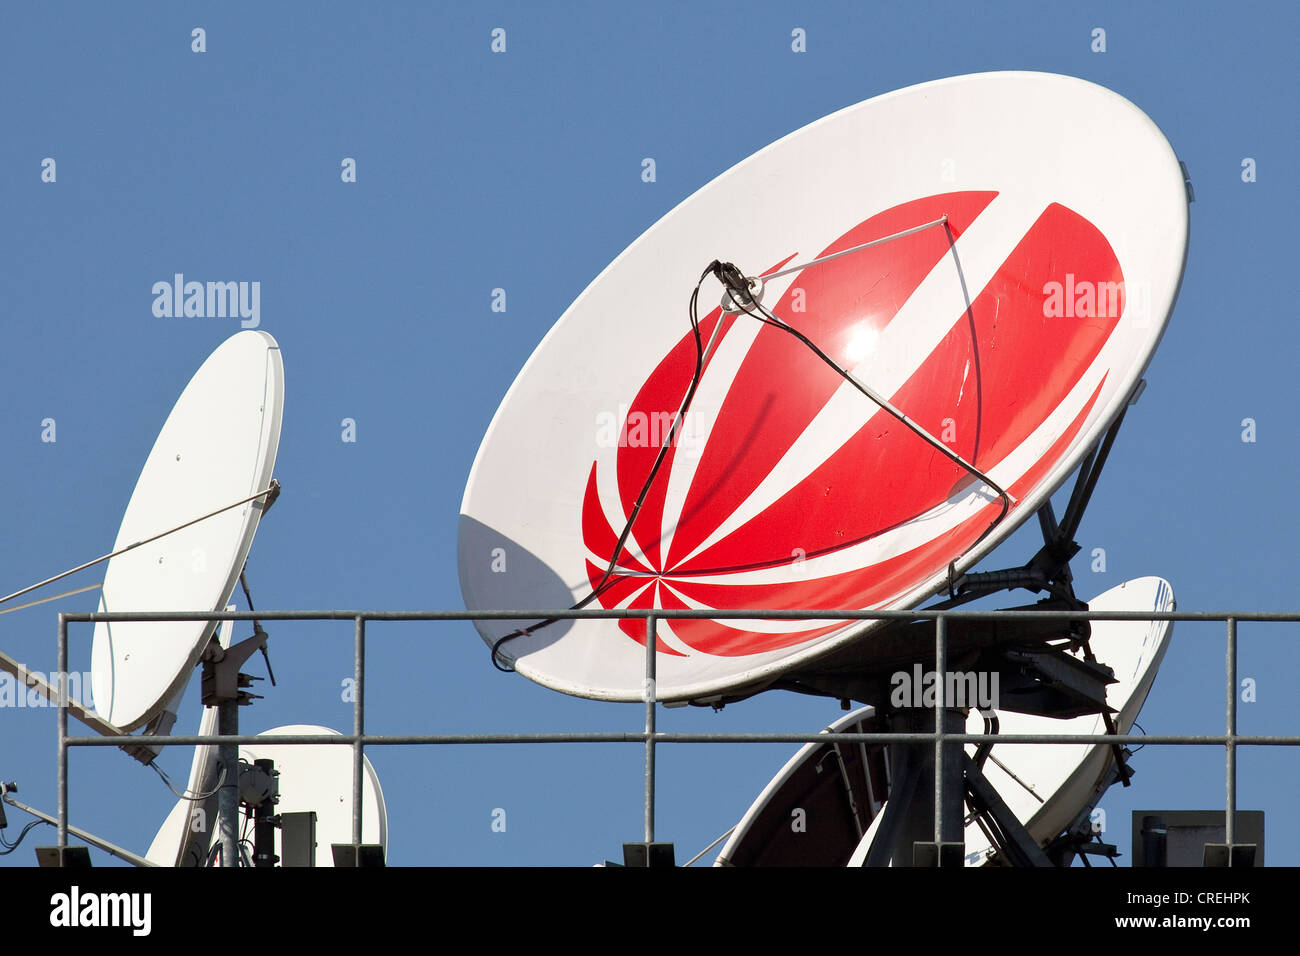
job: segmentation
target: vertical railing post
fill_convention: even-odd
[[[1237,687],[1237,620],[1229,616],[1227,623],[1226,680],[1226,713],[1225,776],[1226,796],[1225,839],[1228,857],[1228,866],[1232,865],[1233,846],[1235,842],[1236,782]]]
[[[644,837],[647,844],[655,842],[655,749],[656,715],[655,711],[656,691],[657,618],[651,613],[646,620],[646,655],[644,693],[646,706],[645,717],[645,772]]]
[[[946,617],[940,613],[936,619],[935,635],[936,647],[936,675],[934,763],[934,839],[937,853],[944,840],[943,825],[944,814],[943,795],[944,758],[943,751],[945,710],[947,703],[945,699],[946,669]]]
[[[355,619],[354,678],[354,707],[353,732],[356,737],[353,746],[352,810],[352,837],[354,865],[360,866],[360,848],[362,841],[362,814],[364,755],[361,737],[364,732],[364,681],[365,659],[365,619],[359,615]]]
[[[58,680],[59,695],[57,724],[58,742],[58,772],[57,776],[58,798],[58,831],[57,844],[59,849],[61,866],[63,853],[67,846],[68,828],[68,758],[67,735],[67,666],[68,650],[67,645],[68,627],[65,615],[61,611],[58,615],[58,638],[57,659],[59,675]],[[18,693],[26,693],[26,686],[18,688]]]

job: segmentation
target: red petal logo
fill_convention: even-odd
[[[861,424],[826,454],[790,454],[846,383],[794,338],[747,315],[725,317],[717,308],[699,323],[705,343],[717,336],[703,379],[733,336],[752,337],[698,452],[688,463],[679,446],[670,447],[599,604],[605,607],[680,608],[880,607],[933,575],[974,543],[1001,510],[996,499],[954,526],[903,550],[828,572],[816,559],[839,555],[927,514],[971,482],[967,474],[860,394]],[[1065,206],[1054,203],[1045,209],[981,290],[970,289],[971,307],[954,301],[947,333],[888,397],[896,407],[986,473],[1007,458],[1061,405],[1093,363],[1123,313],[1123,275],[1110,244],[1095,226]],[[854,369],[933,270],[952,267],[954,241],[976,222],[998,193],[971,191],[932,196],[894,207],[855,226],[819,254],[818,258],[946,216],[949,229],[935,227],[805,269],[770,309],[847,368]],[[583,533],[592,588],[599,584],[695,369],[695,338],[688,332],[654,369],[627,410],[613,468],[621,517],[602,505],[593,461],[583,502]],[[772,631],[739,622],[679,621],[671,622],[671,635],[690,649],[714,655],[743,656],[797,645],[840,628],[842,623],[775,622]],[[1100,383],[1064,431],[1006,490],[1019,499],[1060,460],[1097,399]],[[640,621],[620,622],[632,640],[645,641]],[[670,500],[668,491],[678,470],[685,493]]]

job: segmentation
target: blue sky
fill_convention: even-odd
[[[1075,74],[1118,91],[1158,122],[1195,182],[1190,254],[1179,304],[1078,536],[1085,553],[1106,548],[1106,572],[1075,568],[1084,597],[1146,573],[1170,579],[1181,609],[1295,610],[1291,501],[1298,468],[1295,357],[1300,348],[1293,301],[1298,12],[1265,4],[956,4],[677,4],[107,5],[10,5],[0,39],[4,131],[0,139],[0,302],[4,328],[1,486],[8,516],[0,588],[6,593],[107,551],[144,459],[174,399],[207,354],[240,327],[237,319],[155,318],[151,285],[172,276],[261,282],[261,324],[283,348],[287,402],[276,474],[285,491],[260,530],[247,567],[258,607],[461,608],[454,545],[459,502],[479,440],[513,377],[556,318],[614,256],[679,201],[758,148],[836,109],[915,82],[997,68]],[[386,789],[393,864],[590,864],[641,835],[641,748],[611,745],[393,749],[370,753]],[[375,732],[637,730],[642,708],[571,699],[495,670],[470,624],[371,626],[367,728]],[[793,749],[784,745],[660,747],[659,833],[685,860],[733,823]],[[241,717],[251,733],[290,722],[350,726],[340,687],[351,668],[350,626],[297,624],[270,628],[278,686]],[[142,853],[175,800],[152,773],[114,751],[73,753],[72,822]],[[1223,627],[1180,625],[1140,722],[1148,732],[1220,732],[1223,720]],[[1107,796],[1108,835],[1126,849],[1132,808],[1216,809],[1224,803],[1221,750],[1148,747],[1137,756],[1135,787]],[[1240,675],[1257,679],[1257,700],[1239,707],[1243,733],[1294,733],[1295,626],[1243,625]],[[1268,810],[1268,862],[1300,864],[1300,822],[1288,817],[1300,786],[1300,753],[1244,749],[1239,759],[1241,808]],[[0,710],[0,779],[18,780],[22,800],[55,807],[54,712]],[[835,702],[772,694],[720,712],[667,710],[663,730],[815,731],[840,714]],[[0,617],[0,648],[39,671],[54,667],[55,609],[94,610],[94,594]],[[984,566],[1019,563],[1035,544],[1032,526],[1012,537]],[[90,627],[74,630],[72,668],[89,669]],[[31,846],[55,842],[46,827],[0,865],[31,865]],[[190,752],[176,748],[160,762],[183,780]],[[197,680],[178,730],[198,726]],[[657,182],[641,182],[641,159],[656,158]],[[343,158],[356,159],[357,182],[339,181]],[[506,29],[506,53],[489,51],[493,28]],[[1093,28],[1106,29],[1107,52],[1090,52]],[[793,28],[807,31],[807,53],[790,51]],[[191,52],[193,28],[206,29],[206,53]],[[43,158],[56,160],[57,182],[41,182]],[[507,289],[507,312],[490,310],[496,287]],[[342,442],[342,419],[356,420],[356,442]],[[1256,160],[1257,182],[1242,182],[1244,158]],[[55,419],[57,442],[41,441],[44,418]],[[506,810],[506,832],[492,831],[493,809]],[[1242,441],[1244,418],[1256,420],[1256,442]],[[67,586],[103,580],[88,571]]]

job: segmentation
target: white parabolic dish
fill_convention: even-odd
[[[1107,765],[1111,748],[1105,745],[994,745],[983,773],[1036,841],[1043,846],[1073,821],[1098,782]],[[1097,659],[1113,669],[1117,682],[1107,687],[1107,702],[1116,712],[1113,717],[1117,733],[1129,734],[1149,693],[1168,646],[1173,626],[1171,621],[1093,621],[1090,646]],[[1122,583],[1087,602],[1091,611],[1174,611],[1175,601],[1171,584],[1160,577],[1145,577]],[[1063,721],[1004,711],[999,712],[999,733],[1104,735],[1107,731],[1102,715],[1086,715]],[[982,830],[973,823],[965,832],[967,865],[979,865],[993,852]],[[982,719],[973,711],[966,732],[983,733]]]
[[[333,867],[332,843],[352,843],[352,795],[353,751],[351,747],[339,745],[283,745],[257,744],[240,748],[241,757],[249,762],[263,758],[272,759],[281,774],[280,799],[276,806],[277,813],[313,811],[317,813],[316,834],[316,867]],[[386,805],[378,777],[368,758],[363,758],[362,803],[362,843],[381,845],[386,859],[388,840]],[[292,725],[273,729],[257,736],[319,733],[338,736],[338,732],[326,727],[307,725]]]
[[[550,330],[509,389],[478,452],[460,509],[459,572],[468,608],[564,609],[588,598],[601,580],[696,368],[696,346],[687,324],[687,301],[702,270],[719,258],[755,276],[912,229],[918,231],[767,282],[762,303],[1008,492],[1015,502],[1002,520],[1002,500],[859,393],[788,334],[746,315],[720,315],[721,285],[709,278],[702,295],[701,341],[713,344],[685,425],[652,483],[625,549],[592,608],[899,608],[916,606],[980,559],[1048,499],[1125,408],[1166,326],[1182,277],[1188,238],[1188,195],[1179,161],[1162,133],[1141,110],[1111,90],[1066,76],[1008,71],[938,80],[861,102],[792,133],[728,170],[663,217],[606,268]],[[874,622],[661,620],[656,692],[661,700],[698,699],[759,683],[869,634]],[[641,700],[644,665],[642,620],[553,623],[502,644],[500,655],[528,678],[566,693],[601,699]],[[483,621],[478,630],[490,645],[515,626]]]
[[[281,428],[284,388],[281,355],[275,339],[263,331],[245,330],[229,338],[208,357],[184,389],[158,435],[131,496],[114,547],[115,551],[267,489],[271,480]],[[212,611],[225,608],[248,554],[263,508],[261,498],[215,516],[110,560],[105,575],[99,611]],[[145,724],[184,687],[216,622],[100,622],[94,629],[92,652],[92,686],[98,713],[127,732]]]
[[[332,844],[352,842],[352,748],[341,745],[260,744],[239,747],[239,759],[251,763],[258,759],[271,759],[279,773],[280,796],[275,808],[276,814],[315,811],[317,815],[315,866],[333,867]],[[388,840],[386,806],[378,777],[368,758],[364,758],[362,788],[362,843],[381,845],[386,858]],[[189,801],[180,800],[169,814],[154,839],[145,857],[160,866],[172,866],[184,835]],[[259,737],[281,735],[339,735],[337,731],[319,725],[287,725],[262,732]],[[211,800],[205,811],[210,839],[216,841],[215,800]]]

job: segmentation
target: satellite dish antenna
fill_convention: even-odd
[[[715,866],[844,866],[878,814],[888,795],[888,761],[883,744],[811,742],[799,750],[765,788],[734,829],[715,860]],[[845,715],[825,729],[825,733],[870,733],[878,731],[874,708],[867,706]]]
[[[1085,492],[1060,527],[1069,539],[1113,436],[1169,319],[1181,280],[1188,237],[1188,190],[1178,159],[1155,123],[1121,96],[1084,80],[1042,73],[1006,72],[947,78],[876,97],[806,126],[740,162],[667,214],[613,261],[568,309],[535,350],[498,408],[473,465],[461,507],[458,572],[469,608],[909,608],[945,589],[956,595],[968,569],[1032,515],[1050,507],[1050,494],[1079,466]],[[703,703],[751,692],[882,629],[882,622],[664,620],[658,627],[657,699]],[[532,621],[476,625],[498,660],[551,689],[599,700],[643,700],[644,628],[639,620]],[[695,302],[723,302],[702,316]]]
[[[283,365],[275,338],[259,330],[245,330],[224,341],[201,365],[173,407],[146,461],[123,517],[114,552],[213,512],[220,512],[109,560],[98,611],[216,611],[226,606],[240,575],[267,500],[280,434],[284,394]],[[141,622],[96,623],[92,648],[92,688],[98,712],[111,723],[128,732],[149,723],[179,697],[215,628],[215,622]],[[157,729],[165,733],[175,717],[172,711]]]
[[[994,744],[982,772],[1038,845],[1045,846],[1083,815],[1083,824],[1109,784],[1108,769],[1113,767],[1113,746],[1045,745],[1022,746]],[[1107,704],[1114,709],[1113,723],[1116,733],[1129,734],[1148,695],[1166,651],[1173,626],[1172,621],[1094,621],[1089,645],[1098,660],[1112,668],[1118,681],[1107,688]],[[1090,611],[1176,610],[1171,584],[1159,577],[1143,577],[1126,582],[1088,601]],[[1009,711],[998,713],[1000,734],[1037,733],[1099,735],[1108,732],[1102,714],[1090,714],[1062,721]],[[967,865],[980,865],[994,856],[994,846],[974,820],[965,831]],[[969,733],[983,733],[982,720],[973,712],[966,728]]]
[[[272,760],[278,775],[279,797],[274,813],[284,814],[314,811],[316,815],[314,860],[317,867],[333,867],[332,844],[352,842],[352,749],[346,746],[274,744],[245,745],[239,749],[239,760],[248,764],[261,759]],[[154,839],[145,858],[159,865],[199,866],[208,854],[208,841],[213,831],[211,825],[195,832],[189,825],[192,806],[202,808],[206,822],[215,819],[216,797],[200,804],[181,799],[169,814]],[[387,811],[379,778],[368,758],[364,760],[362,806],[362,843],[381,845],[386,858],[388,842]],[[265,731],[259,737],[282,735],[338,735],[337,731],[319,725],[288,725]],[[175,863],[177,848],[185,844],[185,856]],[[197,833],[201,840],[186,841],[186,830]]]
[[[197,745],[195,750],[184,796],[171,813],[156,836],[146,855],[147,859],[160,866],[199,867],[205,865],[211,828],[207,815],[209,806],[219,782],[217,745]],[[198,736],[214,736],[218,733],[220,707],[204,706],[198,732]],[[217,639],[222,648],[230,648],[234,622],[229,620],[221,623]],[[201,821],[195,821],[191,816],[197,807],[203,815]],[[232,604],[226,610],[235,610]]]
[[[877,836],[889,785],[887,767],[873,759],[864,762],[858,754],[876,754],[881,746],[813,743],[801,748],[756,799],[719,853],[714,865],[779,866],[862,865]],[[981,772],[1038,847],[1046,847],[1060,835],[1088,822],[1088,814],[1115,778],[1111,746],[1055,744],[1019,745],[994,743]],[[1148,695],[1165,652],[1173,624],[1168,621],[1094,621],[1089,644],[1097,659],[1111,667],[1117,680],[1107,688],[1107,702],[1114,710],[1115,733],[1129,733]],[[1174,611],[1173,587],[1160,577],[1145,577],[1123,583],[1088,602],[1090,611]],[[999,732],[1013,734],[1065,734],[1098,735],[1106,733],[1104,717],[1093,713],[1064,721],[1001,710],[997,714]],[[965,826],[966,865],[981,865],[994,856],[994,846],[974,817]],[[869,733],[877,729],[874,709],[867,706],[843,717],[826,732]],[[792,827],[792,812],[803,807],[818,826],[801,832]],[[985,733],[985,722],[977,710],[972,712],[965,732]],[[981,748],[971,745],[967,752],[974,758]],[[842,765],[834,756],[844,754]]]

